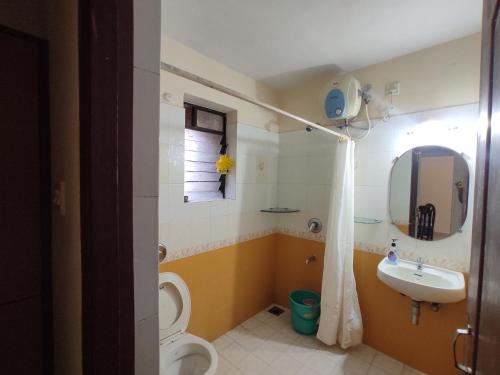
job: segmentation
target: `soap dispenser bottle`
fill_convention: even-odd
[[[398,263],[398,257],[396,243],[397,239],[392,239],[392,242],[390,247],[387,253],[387,259],[390,264],[394,264],[394,265]]]

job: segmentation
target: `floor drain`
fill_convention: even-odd
[[[277,306],[273,306],[267,311],[270,313],[276,316],[278,316],[285,312],[284,311],[283,309]]]

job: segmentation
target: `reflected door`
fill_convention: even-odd
[[[471,267],[468,297],[468,317],[469,327],[458,332],[466,335],[466,358],[464,363],[457,365],[465,372],[479,374],[498,374],[500,367],[500,251],[500,122],[498,114],[500,110],[500,34],[497,0],[484,0],[483,5],[483,30],[482,37],[480,118],[482,119],[479,130],[474,207],[474,218],[471,260]]]
[[[35,375],[51,373],[51,336],[50,253],[50,190],[48,134],[46,71],[46,44],[38,39],[6,29],[0,28],[0,48],[2,55],[0,62],[0,169],[2,176],[0,195],[0,356],[0,375]]]

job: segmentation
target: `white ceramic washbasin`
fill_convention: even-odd
[[[398,264],[392,265],[385,257],[378,265],[377,274],[379,279],[388,286],[416,301],[422,301],[434,303],[451,303],[460,301],[465,299],[465,281],[462,273],[427,265],[423,265],[422,269],[418,271],[417,264],[418,263],[399,259]]]

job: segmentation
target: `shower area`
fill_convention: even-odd
[[[317,324],[318,339],[329,345],[339,344],[343,348],[359,345],[362,341],[362,323],[353,270],[354,238],[354,138],[349,129],[352,125],[349,120],[357,116],[362,105],[366,114],[367,128],[360,140],[369,135],[371,128],[368,106],[370,85],[363,89],[355,78],[349,77],[329,85],[324,102],[324,112],[330,126],[324,126],[165,62],[161,62],[161,69],[173,75],[248,103],[304,126],[302,130],[290,132],[282,139],[281,134],[277,134],[277,151],[272,160],[254,159],[262,157],[260,153],[244,155],[247,170],[256,174],[265,175],[270,184],[266,201],[259,197],[254,201],[265,203],[258,211],[252,213],[256,222],[270,223],[272,227],[266,230],[271,234],[283,232],[287,234],[325,241],[326,245],[321,293],[321,308],[324,314]],[[184,205],[226,199],[226,190],[230,192],[227,198],[237,200],[236,193],[247,193],[238,188],[238,169],[231,174],[231,169],[241,161],[239,125],[228,123],[227,119],[237,117],[237,114],[220,112],[185,101],[184,105],[185,115],[177,118],[185,121],[184,142]],[[307,265],[318,258],[312,254],[303,261]],[[166,92],[161,95],[168,102],[171,95]],[[160,194],[160,219],[162,215],[161,192]],[[258,191],[253,185],[242,186]],[[165,129],[165,139],[171,131]],[[233,238],[235,244],[243,238]],[[269,153],[269,148],[265,147],[262,152]],[[266,170],[273,165],[273,171]],[[213,173],[214,168],[220,176]],[[243,197],[241,207],[245,206]],[[359,122],[355,129],[360,129]],[[160,118],[170,117],[166,114]],[[199,103],[199,99],[192,100]]]

